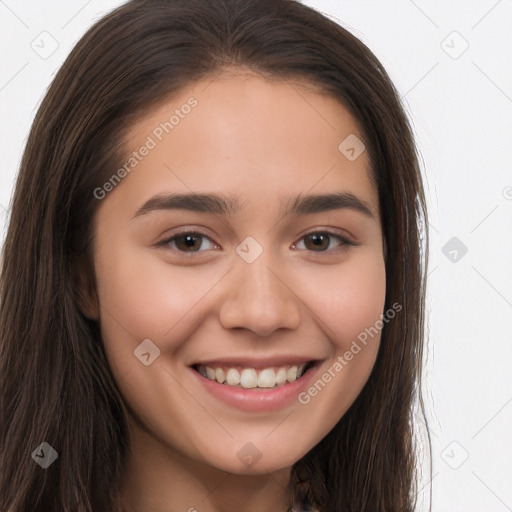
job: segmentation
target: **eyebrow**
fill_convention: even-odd
[[[236,214],[242,208],[238,196],[223,194],[211,194],[189,193],[187,194],[168,194],[155,196],[144,203],[135,214],[133,218],[155,211],[179,209],[196,212],[228,216]],[[298,215],[311,214],[340,209],[350,209],[361,213],[375,221],[375,217],[367,203],[351,193],[343,192],[315,195],[299,195],[294,198],[288,198],[285,202],[287,206],[283,215],[293,214]]]

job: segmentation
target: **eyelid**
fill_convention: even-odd
[[[203,232],[196,229],[180,229],[180,231],[176,232],[171,235],[166,236],[157,240],[154,245],[156,247],[166,247],[178,237],[182,235],[195,235],[210,240],[212,244],[218,247],[221,247],[211,236]],[[189,252],[176,250],[174,251],[186,256],[199,253],[205,251],[193,251]]]
[[[344,250],[351,246],[356,246],[360,244],[352,240],[346,235],[340,233],[336,230],[332,228],[318,227],[308,231],[300,236],[297,241],[292,243],[290,247],[294,250],[298,250],[317,255],[329,255]],[[184,258],[199,258],[200,254],[212,249],[201,250],[197,251],[181,251],[177,249],[170,249],[168,245],[181,235],[193,235],[208,239],[212,244],[216,246],[215,250],[222,249],[221,245],[216,242],[211,236],[195,228],[188,228],[178,228],[179,231],[158,240],[153,246],[160,248],[168,248],[179,255]],[[334,248],[320,251],[316,251],[305,249],[296,249],[296,245],[308,236],[314,234],[324,234],[332,238],[337,238],[342,242]]]
[[[339,248],[342,248],[346,246],[355,246],[359,245],[359,244],[346,235],[342,234],[337,231],[330,228],[324,228],[320,227],[309,231],[301,235],[298,241],[301,241],[308,236],[315,234],[326,234],[330,237],[338,238],[342,243],[333,249],[322,251],[309,251],[307,252],[322,254],[331,253],[335,251]],[[295,246],[298,242],[294,242],[291,246]]]

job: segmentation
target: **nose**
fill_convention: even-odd
[[[296,329],[299,325],[301,320],[300,311],[300,299],[293,290],[293,283],[278,266],[265,256],[268,251],[264,251],[253,263],[248,263],[238,257],[233,270],[228,276],[229,280],[220,310],[220,322],[225,329],[243,328],[251,331],[260,336],[268,336],[276,330],[281,329]]]

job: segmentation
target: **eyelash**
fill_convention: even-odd
[[[330,254],[341,250],[345,250],[350,246],[357,246],[358,244],[339,234],[328,230],[315,230],[317,231],[312,231],[302,236],[300,240],[301,241],[310,236],[315,235],[327,235],[330,242],[333,237],[338,239],[342,242],[334,249],[330,249],[319,251],[308,251],[308,249],[298,249],[301,250],[305,250],[312,253],[325,254],[325,253]],[[187,235],[193,235],[210,240],[213,244],[218,246],[209,236],[203,233],[195,231],[182,231],[182,232],[175,234],[171,237],[159,241],[154,245],[157,247],[167,247],[178,238]],[[182,256],[186,258],[195,258],[198,253],[205,252],[200,250],[196,251],[182,251],[178,249],[172,249],[178,252]],[[292,246],[296,246],[298,244],[293,242]]]

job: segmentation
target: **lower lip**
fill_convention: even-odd
[[[281,385],[274,388],[264,389],[256,389],[258,388],[247,389],[221,384],[215,381],[202,376],[201,374],[192,368],[189,369],[207,391],[225,403],[242,410],[250,412],[263,412],[279,410],[297,402],[299,394],[306,389],[318,367],[318,363],[316,363],[294,382]]]

